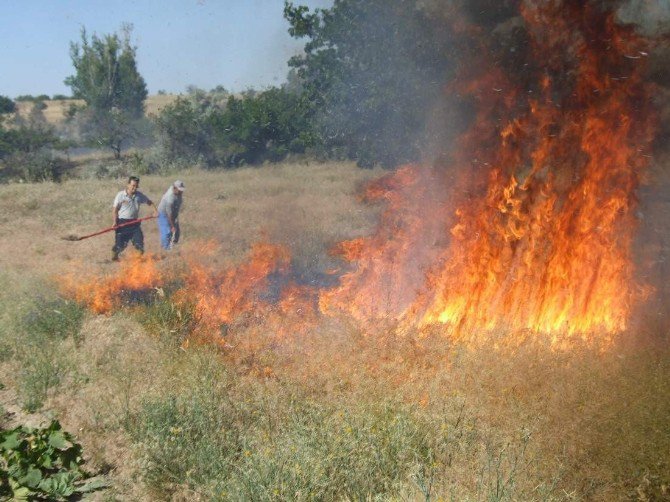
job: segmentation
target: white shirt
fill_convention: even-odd
[[[120,207],[118,213],[118,217],[122,219],[137,219],[139,216],[139,208],[140,204],[147,204],[151,201],[142,193],[137,190],[133,196],[129,196],[125,190],[118,192],[114,200],[113,207]]]

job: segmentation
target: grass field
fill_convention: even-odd
[[[55,416],[82,442],[90,470],[108,477],[113,486],[96,497],[105,500],[670,500],[670,352],[657,333],[623,337],[612,350],[603,353],[583,345],[561,353],[533,341],[510,350],[494,349],[494,343],[463,348],[440,336],[399,336],[390,324],[365,328],[343,317],[322,319],[307,331],[278,338],[262,320],[249,316],[226,344],[183,345],[181,337],[189,328],[192,312],[167,297],[97,315],[59,293],[59,277],[68,274],[113,274],[119,265],[109,262],[112,234],[77,242],[61,241],[62,236],[88,233],[111,225],[111,200],[125,182],[106,179],[0,186],[0,281],[0,396],[4,426],[20,423],[36,424]],[[291,251],[293,268],[315,276],[338,264],[326,251],[339,240],[369,234],[375,227],[381,206],[364,206],[356,196],[359,186],[382,173],[343,164],[303,163],[220,172],[186,171],[176,176],[186,182],[182,217],[183,243],[159,266],[176,269],[207,246],[218,250],[206,258],[209,266],[222,268],[242,262],[255,241],[282,243]],[[173,179],[147,175],[139,188],[157,201]],[[158,235],[153,221],[144,225],[147,251],[158,252]]]
[[[71,99],[64,100],[45,100],[46,108],[42,111],[47,122],[56,125],[66,120],[68,108],[73,104],[79,106],[84,104],[83,100]],[[167,105],[176,100],[178,95],[165,94],[163,95],[156,95],[148,96],[145,102],[145,113],[147,116],[156,115]],[[28,117],[34,105],[32,102],[27,101],[17,102],[17,111],[23,117]]]

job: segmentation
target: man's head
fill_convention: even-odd
[[[128,179],[127,189],[126,190],[129,195],[133,195],[136,192],[139,185],[139,178],[135,176],[130,176]]]
[[[181,195],[185,188],[184,182],[180,180],[178,180],[174,182],[172,186],[173,192],[176,195]]]

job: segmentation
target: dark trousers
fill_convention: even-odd
[[[144,240],[140,222],[133,225],[129,225],[115,230],[115,243],[112,249],[113,253],[118,255],[120,253],[127,247],[129,240],[140,253],[144,253]],[[133,220],[123,219],[119,218],[118,224],[122,224]]]

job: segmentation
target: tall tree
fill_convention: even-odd
[[[70,55],[76,73],[66,78],[65,83],[72,88],[73,97],[86,101],[85,121],[90,140],[108,146],[113,150],[116,157],[120,157],[122,143],[133,137],[136,129],[136,122],[142,118],[144,110],[144,101],[148,95],[145,81],[138,71],[136,61],[136,47],[131,44],[132,27],[124,24],[120,35],[115,33],[99,37],[95,34],[89,39],[85,29],[82,29],[80,43],[71,43]]]
[[[363,166],[379,164],[389,167],[419,158],[427,116],[441,94],[450,69],[448,36],[441,21],[432,16],[415,0],[335,0],[331,9],[316,9],[312,14],[307,7],[285,2],[284,15],[290,25],[289,33],[294,37],[307,39],[303,54],[292,58],[288,64],[295,69],[314,109],[311,119],[320,136],[321,143],[328,154],[356,159]]]

